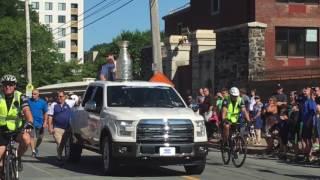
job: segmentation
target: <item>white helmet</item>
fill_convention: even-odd
[[[15,76],[10,74],[8,74],[4,75],[1,79],[1,83],[8,82],[18,83],[17,82],[17,80]]]
[[[240,92],[238,88],[236,87],[232,87],[229,92],[232,96],[239,96],[240,94]]]

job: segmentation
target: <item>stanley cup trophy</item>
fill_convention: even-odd
[[[119,56],[117,60],[116,73],[116,79],[119,80],[125,81],[132,80],[132,62],[127,48],[129,43],[129,41],[120,41],[118,44],[120,51]]]

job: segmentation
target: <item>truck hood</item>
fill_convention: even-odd
[[[130,120],[151,119],[165,119],[163,118],[170,119],[186,119],[199,120],[203,118],[198,114],[194,112],[189,108],[121,108],[117,107],[115,108],[111,108],[109,107],[106,111],[108,112],[106,113],[112,117],[112,119],[121,120]]]

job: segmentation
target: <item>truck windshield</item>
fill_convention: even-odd
[[[109,107],[159,107],[166,108],[185,107],[184,103],[174,90],[170,87],[165,87],[161,86],[151,87],[117,86],[109,86],[107,89],[107,103]]]

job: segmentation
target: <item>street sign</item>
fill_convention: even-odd
[[[28,83],[26,87],[26,96],[28,97],[32,97],[32,92],[34,88],[32,84],[30,83]]]

